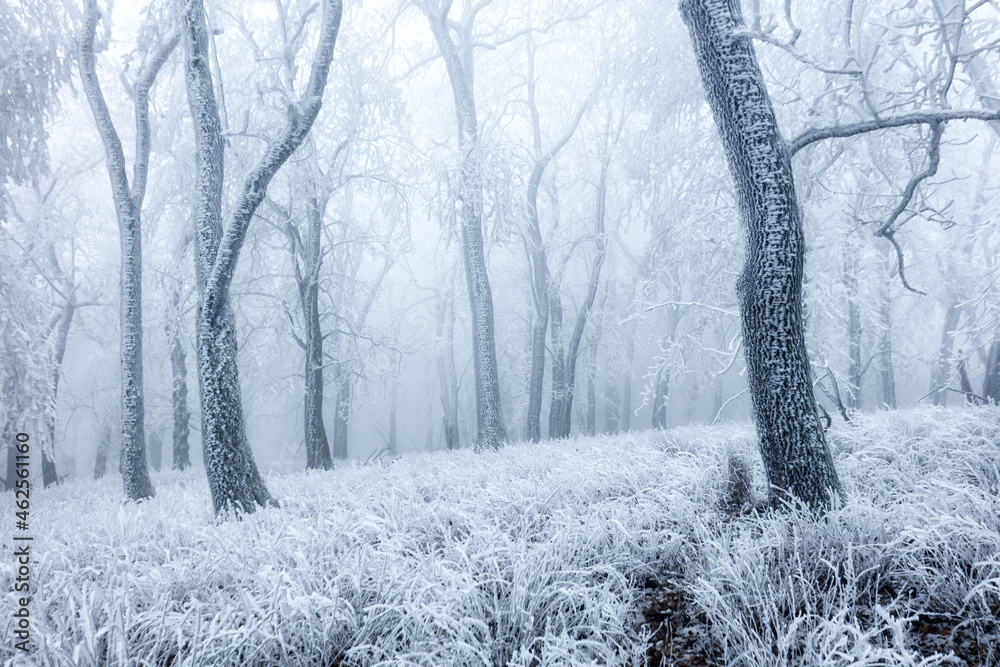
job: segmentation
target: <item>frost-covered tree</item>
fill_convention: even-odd
[[[246,175],[224,224],[222,211],[225,145],[209,57],[209,38],[203,1],[191,0],[184,9],[182,25],[186,84],[195,137],[196,197],[194,207],[195,241],[195,268],[198,297],[196,320],[197,356],[202,417],[201,428],[207,476],[216,513],[229,509],[248,512],[274,501],[261,478],[247,438],[239,381],[235,316],[230,301],[230,287],[238,258],[254,214],[266,194],[268,183],[307,136],[320,109],[339,28],[342,9],[340,0],[323,0],[318,40],[307,83],[301,97],[289,100],[287,123],[278,136],[268,141],[267,149]]]
[[[932,129],[931,164],[926,174],[936,171],[936,152],[944,122],[965,119],[996,120],[999,116],[991,111],[930,109],[807,130],[790,141],[783,139],[749,33],[743,22],[738,0],[682,0],[680,8],[689,30],[707,98],[717,124],[735,186],[739,212],[746,234],[746,263],[738,285],[749,386],[761,450],[773,500],[796,499],[817,510],[834,504],[841,488],[817,413],[803,331],[802,302],[804,243],[801,213],[790,162],[795,152],[824,139],[850,137],[888,128],[924,125]],[[924,174],[906,192],[897,213],[876,232],[900,248],[892,236],[893,224]]]
[[[46,113],[57,104],[58,85],[69,79],[72,39],[67,37],[69,18],[59,11],[56,2],[49,0],[21,0],[0,5],[0,221],[6,217],[9,194],[7,184],[30,184],[47,169],[47,133],[45,127]]]
[[[95,51],[95,36],[97,24],[101,17],[96,0],[86,0],[84,19],[79,42],[79,58],[82,86],[86,94],[105,149],[105,156],[119,228],[121,269],[120,282],[121,441],[123,479],[126,497],[135,500],[151,497],[155,494],[147,468],[144,423],[142,298],[142,237],[141,214],[148,176],[150,150],[149,92],[162,66],[179,41],[176,32],[157,44],[145,45],[147,57],[133,88],[136,129],[136,146],[131,183],[126,173],[126,162],[120,138],[112,120],[97,74]]]
[[[457,124],[460,162],[457,172],[459,194],[457,200],[462,237],[462,248],[472,319],[472,340],[477,413],[477,449],[496,449],[507,442],[507,434],[502,411],[496,352],[493,298],[487,270],[483,237],[483,196],[480,133],[474,90],[474,27],[477,14],[490,3],[466,0],[460,22],[449,17],[453,0],[417,0],[416,4],[426,16],[446,67],[453,94]]]

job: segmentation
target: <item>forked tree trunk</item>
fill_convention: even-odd
[[[317,47],[305,90],[278,137],[270,142],[256,165],[248,173],[224,228],[222,218],[224,142],[209,63],[208,38],[203,0],[190,0],[184,9],[182,31],[185,56],[185,79],[196,142],[196,192],[194,211],[198,302],[196,328],[202,433],[206,471],[216,514],[229,509],[251,513],[256,507],[275,503],[262,481],[247,439],[238,374],[236,324],[230,301],[230,285],[248,228],[265,194],[270,180],[306,137],[320,109],[342,13],[340,0],[324,0]]]
[[[706,95],[716,121],[736,189],[738,208],[746,235],[746,263],[738,285],[749,386],[761,452],[770,487],[771,501],[798,500],[817,510],[833,506],[842,491],[822,429],[811,382],[802,321],[802,290],[804,243],[801,216],[795,191],[789,154],[780,133],[750,38],[746,34],[738,0],[681,0],[681,11],[691,36]]]
[[[562,312],[561,302],[554,288],[549,298],[552,309],[553,357],[552,397],[550,405],[549,438],[564,438],[570,436],[572,420],[572,407],[575,388],[576,366],[583,334],[597,294],[606,246],[604,242],[608,159],[602,161],[598,184],[595,223],[597,251],[591,269],[587,293],[579,308],[573,330],[565,350],[561,346]]]
[[[121,263],[120,282],[121,463],[126,497],[135,500],[153,497],[154,490],[148,474],[145,443],[142,344],[142,291],[141,210],[146,186],[150,145],[150,130],[148,106],[149,91],[161,67],[178,42],[176,34],[160,45],[143,68],[135,86],[136,154],[131,185],[128,180],[123,149],[106,104],[97,75],[94,48],[94,36],[100,13],[95,0],[86,0],[83,26],[79,43],[79,55],[81,79],[103,143],[119,229]]]

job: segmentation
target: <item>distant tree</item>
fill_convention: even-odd
[[[188,100],[194,128],[196,149],[195,258],[198,299],[196,329],[200,395],[202,412],[201,430],[208,480],[216,513],[230,509],[247,512],[274,501],[261,478],[247,439],[239,382],[235,317],[230,301],[230,285],[249,225],[266,194],[268,183],[307,136],[320,109],[339,28],[342,8],[341,0],[323,0],[318,42],[304,92],[297,100],[289,100],[287,124],[248,173],[224,225],[222,211],[225,145],[210,65],[209,40],[203,0],[191,0],[184,10],[182,27]]]

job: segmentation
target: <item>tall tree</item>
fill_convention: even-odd
[[[997,120],[997,113],[975,110],[928,110],[809,130],[788,142],[782,137],[751,40],[742,19],[739,0],[682,0],[680,8],[690,33],[707,100],[713,112],[736,189],[738,208],[746,234],[746,263],[738,284],[749,386],[762,456],[770,485],[772,500],[796,499],[817,510],[832,506],[842,491],[816,410],[804,338],[802,315],[802,284],[804,253],[802,221],[791,168],[791,157],[800,150],[820,140],[855,136],[884,129],[917,125],[930,126],[933,135],[928,170],[912,180],[898,211],[908,203],[917,184],[936,169],[936,150],[945,121],[964,119]],[[900,250],[892,235],[896,214],[876,232]]]
[[[477,412],[477,449],[495,449],[507,442],[507,434],[503,419],[496,354],[493,300],[486,263],[483,236],[483,197],[479,129],[474,91],[473,30],[476,16],[489,2],[474,3],[466,0],[461,23],[448,18],[453,0],[417,0],[417,4],[426,16],[446,67],[454,98],[460,155],[458,195],[457,203],[462,233],[462,247],[472,319],[472,339]]]
[[[681,10],[691,36],[706,95],[716,121],[736,188],[739,212],[746,234],[746,263],[738,284],[748,379],[761,450],[773,498],[793,496],[816,508],[830,505],[841,488],[817,413],[805,344],[801,304],[804,247],[801,217],[795,193],[789,154],[782,139],[750,39],[739,34],[743,26],[738,0],[681,0]]]
[[[209,40],[203,0],[191,0],[185,8],[182,23],[186,84],[196,143],[195,259],[198,294],[196,329],[202,433],[206,469],[215,512],[231,509],[251,513],[259,505],[274,503],[259,473],[248,442],[239,385],[235,316],[230,301],[230,285],[248,228],[273,176],[305,139],[319,112],[340,25],[342,6],[341,0],[323,0],[318,42],[306,87],[300,98],[289,104],[287,123],[246,176],[224,225],[222,211],[225,146],[209,61]]]
[[[134,86],[136,137],[135,159],[131,184],[126,174],[126,163],[120,139],[111,118],[97,74],[94,43],[96,27],[101,15],[95,0],[85,0],[85,14],[79,42],[79,60],[81,80],[103,143],[118,223],[121,259],[120,290],[121,435],[123,480],[126,496],[134,500],[153,497],[154,491],[147,469],[144,424],[144,407],[142,353],[142,288],[141,211],[147,183],[150,149],[150,126],[148,105],[150,89],[163,64],[178,43],[178,35],[174,34],[151,50]]]

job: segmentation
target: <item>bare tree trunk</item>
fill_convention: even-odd
[[[990,346],[985,371],[983,386],[983,398],[995,404],[1000,402],[1000,337],[996,337],[993,341]]]
[[[553,376],[552,399],[550,407],[549,438],[564,438],[569,436],[571,431],[572,407],[575,384],[576,366],[583,334],[596,297],[601,271],[605,256],[604,225],[606,206],[606,183],[609,159],[605,158],[602,162],[598,184],[595,222],[597,251],[592,265],[587,293],[579,308],[573,331],[564,354],[561,348],[562,307],[557,294],[550,294],[550,301],[558,306],[553,311]]]
[[[475,13],[471,12],[457,28],[457,43],[452,37],[448,14],[451,4],[450,0],[435,9],[428,2],[422,5],[445,63],[453,93],[458,127],[458,137],[461,160],[458,172],[460,214],[463,256],[471,310],[474,371],[476,387],[477,421],[477,449],[497,449],[508,441],[501,407],[498,370],[496,358],[493,301],[486,264],[482,228],[483,206],[479,133],[473,86],[473,37],[472,30]]]
[[[167,335],[170,352],[172,383],[172,405],[173,425],[172,434],[173,442],[172,469],[177,470],[184,470],[190,467],[189,448],[190,415],[187,404],[187,377],[186,356],[181,336],[180,305],[180,288],[174,287],[171,297],[172,309],[167,326]]]
[[[335,380],[336,390],[333,441],[333,457],[345,461],[348,457],[348,432],[351,413],[352,397],[352,381],[347,371],[338,365]]]
[[[149,443],[149,457],[150,467],[155,471],[159,471],[161,468],[162,456],[162,440],[159,434],[154,430],[149,435],[148,441]]]
[[[946,388],[951,379],[951,368],[954,340],[954,333],[957,328],[961,314],[961,310],[956,299],[952,298],[946,308],[943,324],[938,356],[932,371],[931,382],[931,400],[934,405],[947,406],[947,392]]]
[[[627,344],[627,364],[624,370],[624,376],[622,390],[623,405],[622,408],[622,431],[626,433],[630,431],[630,427],[632,412],[631,402],[632,388],[632,364],[634,356],[634,338],[630,334]]]
[[[691,36],[706,95],[718,127],[736,189],[738,207],[746,234],[746,263],[738,285],[749,386],[763,461],[769,483],[772,501],[797,499],[816,510],[832,506],[842,491],[825,438],[814,398],[802,321],[802,287],[804,244],[801,216],[795,191],[789,153],[780,133],[752,44],[746,33],[738,0],[681,0],[681,11]]]
[[[436,334],[438,345],[436,364],[438,374],[440,399],[442,410],[442,420],[446,446],[448,450],[456,449],[459,445],[457,414],[457,381],[454,360],[454,344],[453,340],[454,320],[453,302],[450,298],[446,300],[440,298],[437,305],[437,325]]]
[[[387,443],[387,449],[391,455],[396,455],[397,451],[397,421],[398,399],[398,386],[394,381],[390,393],[389,420]]]
[[[304,244],[290,225],[289,232],[305,332],[302,344],[305,353],[304,370],[304,430],[307,462],[306,469],[330,469],[333,465],[323,417],[324,383],[323,335],[321,328],[319,305],[319,275],[322,259],[321,244],[323,219],[326,203],[313,196],[308,198],[308,226]],[[299,268],[297,255],[302,257],[303,269]]]
[[[652,418],[652,428],[659,430],[665,430],[667,426],[667,414],[666,407],[669,389],[670,374],[665,365],[661,365],[657,371],[654,380],[654,394]]]
[[[859,297],[858,264],[854,249],[849,240],[845,252],[842,279],[846,292],[847,307],[848,381],[846,407],[852,410],[857,410],[860,406],[863,365],[862,360],[862,332],[860,318]]]
[[[882,401],[885,406],[891,409],[897,409],[896,390],[893,361],[891,307],[892,303],[888,285],[884,285],[884,290],[880,302],[881,337],[878,351],[877,366],[882,388]]]
[[[615,380],[610,380],[605,387],[605,402],[603,432],[609,434],[614,434],[620,432],[620,406],[621,402],[620,391],[620,384]]]
[[[107,464],[112,435],[110,427],[105,423],[102,428],[101,437],[96,454],[94,473],[94,480],[102,478],[107,473]]]

